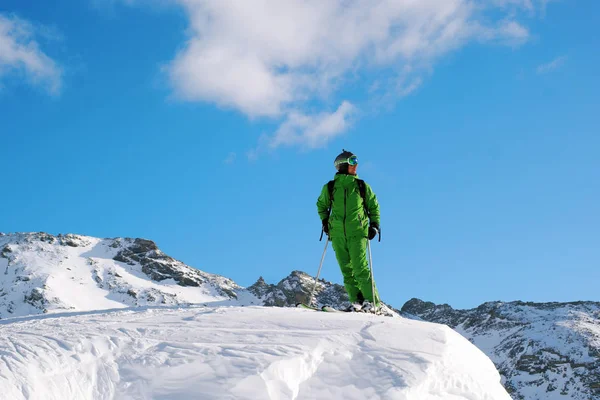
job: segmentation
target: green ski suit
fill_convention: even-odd
[[[331,200],[327,184],[325,184],[317,201],[318,212],[322,222],[328,217],[329,238],[332,242],[334,251],[343,276],[344,285],[349,297],[350,302],[354,303],[358,301],[358,294],[362,292],[363,298],[375,304],[372,291],[371,276],[366,253],[369,227],[370,223],[380,224],[380,214],[378,201],[370,186],[365,183],[365,200],[369,215],[366,214],[357,181],[358,176],[338,173],[334,179],[333,198]],[[380,296],[376,293],[377,301]]]

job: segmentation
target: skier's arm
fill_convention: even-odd
[[[370,220],[371,224],[375,224],[380,227],[380,210],[378,201],[376,196],[371,187],[367,184],[365,184],[365,193],[367,205],[369,212]]]
[[[321,221],[322,221],[329,217],[329,210],[331,205],[331,201],[327,185],[325,184],[317,201],[317,205],[318,213],[320,217]]]

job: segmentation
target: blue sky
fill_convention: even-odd
[[[45,6],[34,0],[3,0],[0,4],[0,136],[4,169],[0,213],[0,230],[7,232],[40,231],[108,237],[125,236],[151,238],[167,253],[199,269],[224,275],[247,287],[260,276],[274,284],[296,268],[315,275],[322,250],[316,200],[323,184],[334,176],[333,159],[344,147],[359,155],[359,176],[371,184],[380,201],[382,217],[382,243],[373,242],[374,275],[383,299],[397,308],[413,297],[466,309],[491,300],[557,301],[598,300],[597,283],[600,279],[599,124],[600,55],[597,30],[600,6],[594,2],[525,0],[465,1],[380,1],[368,9],[361,2],[277,1],[250,2],[183,0],[60,0]],[[322,277],[340,284],[341,276],[330,247]]]

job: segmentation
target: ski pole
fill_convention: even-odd
[[[377,303],[375,288],[374,282],[374,278],[372,261],[372,257],[370,241],[368,240],[367,239],[368,249],[369,263],[371,279],[372,283],[372,292],[375,311],[377,311],[378,306]]]
[[[320,274],[324,260],[328,245],[329,239],[327,235],[325,246],[320,263],[317,275],[315,281],[315,283],[311,292],[310,298],[309,301],[308,306],[312,306],[312,302],[317,285],[317,284]]]

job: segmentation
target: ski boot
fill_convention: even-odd
[[[343,310],[346,312],[361,312],[361,309],[362,307],[360,303],[352,303],[345,309]]]

